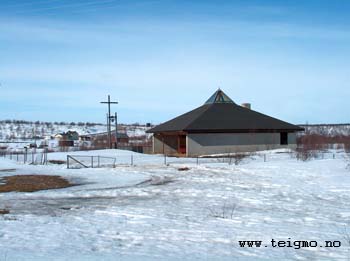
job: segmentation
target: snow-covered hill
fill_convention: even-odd
[[[84,123],[44,122],[31,122],[11,120],[5,121],[0,121],[0,141],[19,140],[23,140],[37,138],[43,138],[53,136],[59,133],[66,132],[69,130],[78,132],[81,135],[88,134],[92,134],[106,132],[106,125],[102,124],[92,123]],[[135,125],[119,124],[118,129],[126,132],[129,137],[138,137],[146,135],[146,130],[150,128],[143,125]]]
[[[301,127],[305,128],[305,132],[301,134],[309,133],[307,134],[318,134],[326,136],[333,136],[331,137],[338,136],[350,136],[350,124],[320,124],[314,125],[310,124],[312,125],[298,125]]]
[[[52,136],[59,133],[66,132],[69,130],[76,131],[80,134],[92,134],[106,132],[106,127],[104,124],[90,123],[81,123],[47,122],[30,122],[11,120],[7,120],[5,121],[0,121],[0,141],[17,140],[33,139],[34,137],[38,137],[42,138]],[[314,125],[311,124],[307,125],[299,125],[307,130],[298,134],[303,136],[305,133],[326,135],[327,136],[337,136],[341,135],[350,136],[350,124],[322,124]],[[145,137],[149,138],[151,134],[146,134],[146,132],[150,127],[145,125],[135,124],[118,124],[118,129],[126,132],[129,137]]]
[[[43,137],[52,136],[69,130],[76,131],[80,134],[85,134],[96,133],[105,131],[106,127],[101,124],[72,123],[65,123],[37,122],[10,121],[9,121],[0,121],[0,140],[28,139],[32,139],[35,137]]]

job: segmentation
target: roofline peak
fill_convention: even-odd
[[[214,93],[205,103],[206,104],[226,103],[228,103],[235,104],[231,98],[222,91],[220,87]]]

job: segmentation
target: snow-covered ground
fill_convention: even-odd
[[[198,166],[196,159],[182,159],[170,158],[165,166],[163,156],[143,155],[125,151],[106,150],[85,152],[85,155],[116,156],[120,163],[132,156],[135,160],[135,166],[122,164],[112,168],[90,169],[66,169],[65,165],[38,166],[19,164],[7,159],[0,158],[0,169],[17,169],[13,171],[0,171],[0,176],[24,174],[39,174],[60,175],[80,185],[64,189],[43,191],[32,193],[0,193],[0,209],[10,209],[10,215],[0,215],[0,260],[348,260],[350,256],[349,246],[346,237],[350,235],[350,174],[344,154],[338,152],[335,158],[318,159],[305,162],[298,161],[287,153],[268,152],[265,163],[261,153],[249,159],[245,159],[237,166],[213,160],[201,161]],[[340,241],[343,246],[336,248],[317,247],[313,248],[272,248],[269,243],[273,240],[298,240],[317,241],[320,245],[325,241]],[[243,248],[238,245],[238,240],[262,240],[269,247],[253,248]],[[66,159],[65,153],[51,153],[48,159]],[[178,171],[179,167],[189,167],[189,171]]]

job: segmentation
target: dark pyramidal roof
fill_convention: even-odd
[[[238,105],[231,100],[222,90],[218,89],[206,102],[205,104],[189,112],[179,116],[171,120],[157,126],[149,130],[148,133],[171,132],[175,132],[180,131],[192,133],[205,133],[210,132],[214,133],[247,132],[274,132],[283,131],[287,132],[302,131],[303,129],[297,126],[260,113]]]

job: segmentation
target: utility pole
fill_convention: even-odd
[[[110,143],[111,137],[109,129],[109,116],[107,112],[106,117],[107,131],[107,135],[108,147],[110,147]]]
[[[115,149],[119,148],[118,147],[118,141],[117,137],[118,133],[117,126],[117,114],[115,111],[114,121],[115,119]]]
[[[117,114],[116,111],[114,116],[110,116],[109,118],[111,123],[112,122],[113,123],[114,121],[115,125],[115,134],[116,140],[115,138],[114,148],[117,149],[118,147],[118,142],[117,137],[118,133],[117,126]]]
[[[118,104],[118,102],[111,102],[110,95],[108,95],[108,101],[106,102],[99,102],[102,104],[107,104],[108,106],[107,123],[107,128],[108,138],[109,148],[112,149],[111,134],[111,119],[115,117],[111,116],[111,107],[110,109],[111,104]],[[117,137],[116,138],[117,140]]]

